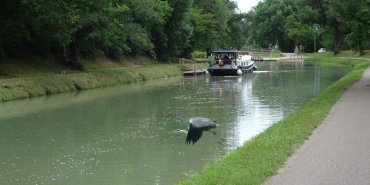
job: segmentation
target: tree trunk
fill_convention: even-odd
[[[63,49],[63,55],[62,60],[65,64],[73,67],[79,70],[83,70],[83,67],[80,62],[81,60],[79,48],[77,43],[75,42],[73,42],[68,45],[69,46],[64,46]]]
[[[358,43],[358,47],[360,55],[360,56],[365,55],[364,48],[363,49],[363,44],[362,39],[363,41],[363,34],[365,33],[362,33],[363,29],[362,30],[362,25],[360,22],[359,25],[360,23],[359,28],[359,34]]]
[[[334,35],[335,33],[334,40],[334,44],[333,48],[334,50],[334,55],[335,55],[339,54],[340,50],[341,35],[340,30],[340,24],[341,20],[339,16],[338,18],[337,16],[335,26],[334,30],[335,28]]]
[[[181,56],[184,58],[192,60],[192,49],[189,45],[188,47],[184,48],[183,52]]]
[[[78,43],[76,42],[72,42],[70,48],[72,63],[73,67],[77,68],[75,69],[83,70],[82,67],[81,62],[80,64],[81,59],[80,54],[80,48]]]

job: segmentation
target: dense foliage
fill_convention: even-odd
[[[0,9],[0,57],[15,57],[29,54],[55,57],[67,63],[78,65],[81,57],[92,57],[105,56],[109,57],[132,56],[148,56],[164,61],[179,57],[191,57],[192,51],[210,51],[216,49],[255,47],[263,48],[270,44],[284,51],[292,51],[296,45],[303,45],[306,51],[313,51],[314,43],[319,47],[333,48],[337,53],[341,49],[354,49],[360,51],[370,48],[370,9],[368,0],[361,0],[354,2],[343,0],[263,0],[249,13],[240,13],[237,9],[237,4],[231,0],[88,0],[3,0]],[[315,24],[321,26],[315,28]]]
[[[235,16],[240,16],[235,12],[236,4],[230,1],[220,0],[205,0],[199,1],[185,0],[181,1],[177,0],[66,0],[4,0],[1,7],[0,22],[2,26],[0,33],[0,56],[17,56],[31,53],[41,55],[54,56],[68,63],[78,64],[81,57],[94,57],[101,56],[116,57],[128,55],[135,56],[143,55],[164,60],[181,56],[190,57],[193,50],[209,50],[224,47],[234,47],[242,43],[229,43],[233,33],[228,24],[238,28],[239,21]]]
[[[284,51],[293,51],[296,46],[300,45],[304,46],[305,51],[312,52],[314,48],[318,48],[323,47],[331,49],[337,53],[342,49],[351,49],[362,52],[366,49],[370,48],[370,1],[366,0],[359,0],[355,2],[346,0],[265,0],[253,9],[249,14],[252,25],[248,45],[258,47],[265,47],[270,43],[277,46]]]

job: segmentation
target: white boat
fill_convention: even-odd
[[[251,55],[243,54],[245,52],[234,50],[218,50],[211,52],[215,55],[215,59],[214,62],[209,65],[208,72],[213,76],[233,76],[240,75],[251,72],[257,70],[257,67],[252,59]]]

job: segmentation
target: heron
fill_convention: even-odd
[[[190,145],[191,142],[194,146],[194,142],[195,143],[199,140],[202,135],[203,130],[204,131],[208,131],[213,128],[215,128],[220,125],[216,124],[216,121],[208,118],[200,117],[194,117],[189,119],[189,123],[188,130],[184,130],[178,129],[172,132],[177,133],[183,133],[187,134],[186,140],[185,143]]]

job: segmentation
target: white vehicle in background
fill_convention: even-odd
[[[326,49],[324,48],[320,48],[318,51],[318,53],[322,53],[326,52]]]

